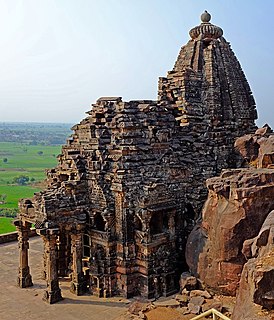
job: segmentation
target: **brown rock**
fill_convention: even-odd
[[[163,301],[159,300],[154,302],[154,305],[157,307],[166,307],[175,308],[179,307],[180,303],[178,300],[171,299],[169,300],[165,300]]]
[[[190,297],[200,296],[205,298],[208,299],[212,298],[211,294],[208,291],[204,290],[192,290],[190,293]]]
[[[189,297],[187,295],[181,294],[179,294],[175,296],[175,300],[179,302],[181,306],[182,305],[187,305],[188,301],[189,301]]]
[[[265,136],[270,134],[273,133],[273,132],[269,125],[267,124],[265,124],[262,128],[258,128],[255,132],[255,135]]]
[[[265,138],[264,137],[259,140],[258,141],[259,145],[260,145],[258,157],[258,168],[267,168],[272,166],[273,164],[274,166],[274,137],[273,135],[269,136],[271,137]]]
[[[143,320],[147,319],[146,314],[145,316],[145,312],[144,314],[141,310],[138,314],[138,315],[140,319],[145,319]]]
[[[245,240],[243,244],[242,252],[246,259],[248,259],[252,257],[252,253],[251,248],[254,241],[254,239],[247,239],[249,240]]]
[[[189,307],[181,307],[176,310],[184,315],[191,313],[190,312],[188,308]]]
[[[241,137],[237,139],[235,143],[235,147],[240,153],[247,162],[253,166],[259,168],[266,168],[274,166],[274,135],[270,135],[272,132],[271,128],[267,125],[264,127],[256,130],[255,134],[249,134]]]
[[[198,305],[192,303],[188,303],[188,309],[191,314],[199,314],[201,309],[201,307],[202,306]]]
[[[211,288],[217,292],[235,296],[243,266],[246,261],[245,257],[241,250],[245,240],[255,237],[258,233],[267,215],[274,207],[274,203],[272,200],[274,197],[274,170],[266,169],[235,169],[235,170],[224,170],[219,178],[212,178],[207,180],[207,186],[209,190],[209,194],[203,210],[203,224],[195,228],[189,236],[186,253],[186,256],[191,272],[203,281],[207,287]],[[197,244],[200,240],[204,244],[197,250]]]
[[[214,299],[207,300],[209,299],[207,299],[205,303],[202,306],[202,312],[205,312],[213,308],[218,311],[221,312],[222,310],[223,305],[221,301]]]
[[[183,295],[189,296],[190,292],[191,291],[189,291],[185,288],[184,288],[181,293]]]
[[[197,281],[196,277],[192,276],[190,273],[186,272],[185,272],[181,274],[180,281],[180,287],[181,291],[185,289],[189,291],[197,288]]]
[[[257,314],[257,319],[272,319],[274,316],[274,243],[274,211],[271,211],[267,217],[257,237],[252,240],[252,257],[245,265],[242,274],[238,293],[232,319],[252,319],[253,315]],[[260,313],[262,307],[268,311]]]
[[[128,311],[132,314],[138,315],[139,313],[146,304],[139,301],[134,301],[129,307]]]
[[[258,136],[253,134],[250,134],[237,138],[234,145],[236,149],[242,155],[245,160],[249,163],[256,160],[258,157],[259,151],[259,147],[260,147],[257,141],[258,140]]]
[[[204,303],[205,299],[203,297],[199,296],[193,296],[195,297],[191,297],[189,303],[190,303],[200,306]]]

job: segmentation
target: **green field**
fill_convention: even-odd
[[[8,182],[12,182],[13,177],[18,176],[23,174],[40,181],[45,178],[44,170],[47,168],[51,168],[55,166],[57,162],[56,157],[60,152],[61,147],[59,146],[30,145],[11,142],[0,142],[0,184],[5,184]],[[6,163],[2,160],[7,159]],[[44,152],[40,155],[38,153],[40,152]]]
[[[18,212],[18,200],[22,198],[31,198],[35,192],[39,192],[43,186],[43,182],[46,177],[45,170],[57,166],[57,156],[61,151],[61,145],[65,143],[67,138],[71,133],[71,124],[53,123],[27,123],[5,122],[0,122],[0,218],[0,233],[12,231],[15,229],[10,222],[12,218],[16,216]]]
[[[61,152],[61,146],[30,145],[11,142],[0,142],[0,195],[6,195],[5,204],[0,204],[0,208],[17,208],[19,199],[32,196],[34,192],[39,191],[39,187],[35,187],[35,184],[44,180],[46,176],[45,173],[45,169],[55,167],[57,163],[56,156]],[[30,181],[25,185],[19,185],[14,182],[13,179],[22,175],[27,176]],[[5,163],[5,158],[7,159]]]
[[[30,186],[26,185],[27,186],[7,185],[0,185],[0,194],[6,194],[7,196],[6,201],[5,199],[5,204],[0,204],[0,208],[17,208],[18,206],[18,200],[22,198],[28,198],[33,196],[34,192],[37,192],[41,189]]]
[[[16,230],[15,226],[12,223],[13,219],[12,218],[0,217],[0,234],[11,232],[12,232]]]

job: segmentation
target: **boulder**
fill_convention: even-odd
[[[188,309],[191,314],[199,314],[201,310],[201,305],[199,305],[189,302],[188,305]]]
[[[184,294],[178,294],[175,296],[175,300],[179,302],[180,306],[186,306],[189,300],[189,296]]]
[[[262,138],[258,140],[259,146],[258,162],[257,167],[260,168],[265,168],[272,167],[274,163],[274,135],[269,136],[271,137],[266,138]]]
[[[192,290],[190,293],[190,297],[194,297],[198,296],[208,299],[212,298],[212,296],[208,291],[204,290]]]
[[[248,239],[253,238],[258,234],[263,223],[269,212],[274,209],[274,169],[263,169],[247,168],[245,169],[224,170],[220,177],[212,178],[207,180],[207,187],[209,192],[208,197],[203,209],[202,222],[194,228],[188,239],[186,250],[186,260],[190,268],[190,272],[201,280],[207,288],[218,293],[235,296],[239,283],[242,270],[246,260],[245,256],[251,254],[252,248],[246,247],[244,253],[242,251],[244,241]]]
[[[249,256],[250,258],[244,267],[241,277],[240,284],[232,319],[273,319],[274,317],[274,211],[271,211],[267,217],[258,235],[251,240],[245,241],[243,251],[246,252],[249,246]]]
[[[263,127],[256,130],[255,134],[248,134],[236,139],[234,146],[242,156],[247,163],[254,167],[259,168],[268,168],[274,166],[274,137],[273,133],[271,129],[267,124]]]
[[[180,286],[181,292],[185,289],[189,291],[197,288],[198,284],[196,277],[192,276],[189,272],[185,272],[181,274],[180,281]]]
[[[204,304],[205,299],[203,297],[199,296],[193,296],[192,298],[191,296],[189,303],[191,303],[195,305],[202,306],[203,302]]]
[[[259,148],[260,147],[257,141],[260,136],[251,134],[249,134],[241,137],[237,139],[236,140],[234,145],[237,151],[241,154],[245,161],[249,163],[256,160],[258,158]]]
[[[220,312],[222,312],[223,305],[221,301],[216,299],[206,299],[205,303],[202,306],[202,312],[205,312],[213,308],[216,310]]]

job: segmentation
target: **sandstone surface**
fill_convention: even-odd
[[[204,206],[202,220],[195,226],[188,239],[186,254],[188,264],[193,275],[197,276],[204,286],[214,292],[237,296],[236,304],[232,319],[250,320],[257,319],[272,320],[274,316],[274,192],[274,136],[269,126],[258,129],[254,134],[249,134],[241,137],[236,140],[235,146],[245,160],[249,168],[223,170],[220,177],[207,179],[207,187],[209,191],[208,198]]]
[[[266,124],[265,126],[256,130],[255,134],[247,134],[236,139],[234,146],[242,156],[246,163],[247,164],[257,168],[266,168],[270,167],[271,168],[274,162],[274,137],[272,134],[272,129]]]
[[[274,211],[271,211],[267,217],[257,237],[250,240],[245,241],[243,251],[249,260],[244,266],[241,277],[240,284],[232,319],[252,320],[253,319],[266,319],[272,320],[274,317]]]
[[[202,222],[193,230],[189,237],[186,251],[187,261],[192,273],[200,278],[206,287],[208,287],[217,292],[230,295],[236,295],[237,290],[242,270],[245,263],[246,259],[242,251],[242,247],[245,240],[255,237],[259,232],[269,212],[274,209],[274,170],[270,169],[262,169],[248,168],[244,169],[224,170],[220,177],[212,178],[207,180],[207,185],[209,192],[208,198],[204,206]]]

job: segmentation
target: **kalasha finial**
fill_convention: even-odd
[[[198,26],[195,27],[191,29],[189,33],[191,38],[194,40],[198,39],[198,38],[208,42],[214,39],[218,39],[219,38],[223,35],[223,31],[221,28],[210,23],[211,15],[206,11],[201,15],[201,19],[202,23]]]
[[[207,23],[211,20],[211,16],[205,9],[205,12],[201,14],[201,19],[202,23]]]

